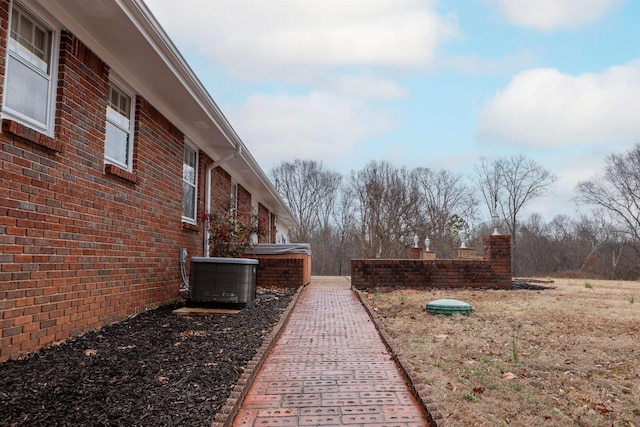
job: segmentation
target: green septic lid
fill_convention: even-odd
[[[426,306],[426,311],[430,313],[437,314],[442,314],[451,315],[457,313],[466,315],[470,314],[473,310],[471,305],[465,302],[453,299],[442,299],[428,302]]]

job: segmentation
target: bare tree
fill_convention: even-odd
[[[440,257],[451,257],[454,247],[458,242],[452,224],[458,224],[463,222],[467,225],[474,221],[478,203],[474,196],[473,189],[463,182],[462,175],[452,173],[445,170],[433,171],[427,168],[418,168],[413,171],[422,195],[420,212],[427,232]]]
[[[576,230],[578,225],[573,219],[566,215],[556,215],[546,227],[546,233],[552,245],[550,251],[553,258],[553,264],[545,271],[539,271],[536,273],[555,273],[563,271],[572,271],[579,270],[581,263],[584,258],[585,246],[583,242],[578,239]]]
[[[595,177],[590,180],[579,183],[576,189],[579,201],[601,207],[607,212],[619,231],[630,237],[635,243],[636,250],[640,252],[640,144],[636,144],[631,150],[622,155],[611,154],[606,160],[604,175]]]
[[[571,238],[573,230],[575,227],[573,220],[569,216],[561,214],[562,215],[556,215],[549,224],[547,228],[549,237],[554,241],[562,241]]]
[[[420,195],[417,184],[411,173],[404,168],[399,169],[384,161],[380,162],[371,161],[363,170],[357,172],[352,171],[349,181],[356,197],[359,228],[359,239],[362,246],[362,255],[369,258],[377,257],[394,258],[405,256],[409,240],[417,230],[415,226],[418,213]]]
[[[323,169],[322,163],[312,160],[297,160],[293,162],[283,162],[272,169],[271,176],[275,183],[278,191],[296,215],[300,223],[300,228],[292,231],[292,240],[298,242],[309,242],[317,230],[327,227],[342,178],[339,173]]]
[[[612,242],[615,238],[615,231],[611,229],[611,225],[606,221],[606,216],[602,211],[594,210],[590,216],[586,215],[581,215],[580,219],[576,224],[575,233],[578,240],[582,242],[582,260],[579,268],[581,272],[596,273],[603,275],[606,262],[604,248]]]
[[[472,179],[480,191],[482,195],[490,216],[499,215],[498,207],[502,188],[501,183],[501,178],[502,160],[499,159],[491,162],[482,156],[479,165],[474,166],[474,174]]]
[[[600,207],[589,214],[582,214],[577,222],[564,215],[556,216],[549,224],[544,224],[540,215],[534,213],[518,227],[519,244],[518,270],[520,274],[533,275],[577,275],[583,277],[635,280],[640,273],[640,255],[634,251],[628,234],[619,232],[610,222],[607,216]]]
[[[333,264],[332,274],[342,275],[350,270],[350,259],[359,257],[360,252],[356,244],[357,240],[357,226],[355,208],[355,203],[356,197],[353,189],[347,185],[343,185],[341,190],[339,199],[337,203],[337,209],[335,209],[333,218],[335,226],[334,234],[334,249],[333,253],[335,261]]]
[[[544,223],[541,215],[535,213],[530,215],[526,221],[519,227],[520,258],[516,260],[518,264],[517,268],[521,275],[532,275],[542,271],[549,271],[553,268],[554,254],[553,246],[548,236],[547,227]]]
[[[504,190],[504,197],[500,202],[500,206],[507,223],[508,228],[514,237],[514,248],[516,245],[515,234],[517,226],[517,220],[518,214],[527,202],[533,199],[547,194],[550,186],[557,181],[557,177],[532,160],[521,154],[505,159],[501,162],[501,186]]]
[[[523,154],[501,159],[489,164],[483,159],[480,166],[476,168],[476,183],[484,196],[490,211],[495,214],[495,210],[498,206],[512,237],[512,246],[513,258],[517,259],[517,236],[518,216],[523,207],[531,200],[547,194],[549,187],[558,180],[554,175],[532,160]],[[518,264],[514,262],[514,269]]]

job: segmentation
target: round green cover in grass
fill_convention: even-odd
[[[465,302],[453,299],[441,299],[429,302],[426,306],[426,311],[430,313],[437,314],[444,314],[449,315],[456,314],[462,314],[469,315],[473,310],[471,305]]]

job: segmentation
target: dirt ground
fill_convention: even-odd
[[[0,426],[209,426],[244,369],[287,308],[294,291],[262,289],[257,306],[241,310],[238,314],[211,316],[181,316],[172,313],[179,305],[165,306],[32,354],[26,359],[8,361],[0,365]]]
[[[640,426],[640,282],[554,279],[554,283],[541,283],[556,288],[538,291],[524,290],[370,290],[365,296],[394,342],[394,347],[401,351],[445,418],[447,426]],[[474,311],[469,315],[436,315],[425,312],[427,302],[444,298],[461,300],[472,305]]]

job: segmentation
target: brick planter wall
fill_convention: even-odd
[[[257,286],[272,287],[297,288],[301,286],[306,285],[311,282],[311,256],[306,254],[285,254],[281,255],[245,255],[246,258],[258,259],[259,263],[256,281]]]
[[[508,288],[512,287],[511,266],[511,236],[487,236],[483,238],[484,250],[483,259],[426,260],[406,259],[396,260],[374,259],[356,259],[351,261],[351,283],[357,288],[399,286],[449,288],[460,287],[495,288]]]

